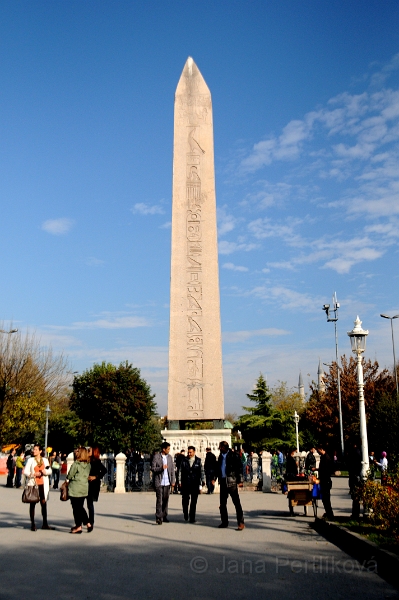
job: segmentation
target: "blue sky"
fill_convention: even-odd
[[[187,56],[193,56],[211,91],[213,99],[225,396],[225,410],[238,412],[261,370],[272,386],[281,379],[296,387],[300,368],[306,384],[316,377],[318,361],[329,362],[334,358],[333,324],[328,324],[321,307],[336,290],[341,306],[338,326],[340,350],[349,355],[350,345],[346,335],[358,313],[370,333],[366,355],[391,369],[393,362],[389,323],[379,317],[379,312],[399,313],[398,288],[399,197],[398,171],[399,129],[399,4],[395,1],[205,1],[199,4],[182,1],[86,1],[2,3],[0,25],[0,169],[2,285],[0,318],[23,329],[36,330],[44,343],[69,356],[72,370],[81,371],[99,361],[131,360],[151,383],[161,414],[166,414],[169,299],[171,191],[174,92]]]

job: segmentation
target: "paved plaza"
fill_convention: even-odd
[[[29,531],[28,506],[21,503],[22,490],[5,488],[5,477],[0,477],[0,547],[1,555],[0,598],[6,600],[55,600],[124,600],[135,598],[167,600],[247,599],[345,599],[349,598],[370,599],[399,598],[398,592],[376,574],[372,564],[363,566],[314,532],[309,526],[313,519],[302,515],[303,509],[295,509],[299,516],[288,517],[287,498],[280,494],[242,493],[241,498],[245,514],[246,528],[243,532],[235,531],[236,523],[231,510],[230,528],[219,530],[218,499],[217,494],[199,496],[197,524],[185,523],[182,516],[180,496],[172,496],[170,502],[170,524],[155,525],[155,497],[154,493],[101,494],[97,506],[95,529],[91,534],[72,535],[68,533],[73,523],[70,503],[59,502],[59,492],[51,491],[48,509],[50,523],[56,527],[56,531]],[[337,515],[350,514],[350,503],[346,480],[334,479],[333,506]],[[42,525],[39,517],[36,525]]]

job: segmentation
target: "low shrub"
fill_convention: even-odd
[[[359,499],[370,511],[369,521],[380,528],[380,529],[389,533],[399,540],[399,468],[394,472],[388,474],[384,485],[370,478],[359,489]]]

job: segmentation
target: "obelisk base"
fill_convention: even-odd
[[[163,429],[161,433],[165,441],[169,442],[171,446],[170,453],[172,457],[183,449],[187,454],[187,449],[190,445],[196,447],[196,454],[204,462],[206,454],[206,448],[211,448],[211,450],[218,458],[219,454],[219,445],[221,441],[227,441],[231,446],[231,429],[225,429],[190,430],[185,430]]]

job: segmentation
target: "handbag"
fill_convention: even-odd
[[[22,495],[22,502],[25,503],[38,503],[40,499],[39,494],[39,489],[36,483],[36,482],[32,485],[26,484]]]
[[[69,482],[65,481],[64,482],[60,487],[60,500],[62,501],[66,501],[69,499],[68,488],[68,483]]]

